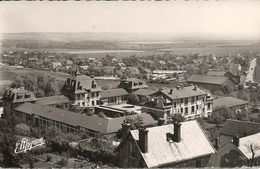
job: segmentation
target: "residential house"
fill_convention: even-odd
[[[173,89],[169,89],[161,90],[156,93],[150,95],[150,100],[142,106],[142,111],[150,114],[157,119],[162,118],[166,120],[170,120],[172,115],[176,113],[179,113],[184,116],[187,120],[194,119],[200,117],[207,117],[211,115],[212,111],[212,99],[209,93],[202,90],[196,86],[188,86],[186,87],[182,86],[178,86]]]
[[[212,91],[222,90],[224,88],[222,87],[228,86],[229,88],[234,89],[236,86],[236,84],[227,77],[221,76],[213,76],[203,75],[199,75],[195,74],[197,75],[193,75],[185,81],[189,84],[198,85],[198,86],[209,90]]]
[[[120,160],[120,167],[125,168],[125,167],[136,168],[157,168],[166,167],[170,168],[185,167],[206,167],[211,155],[216,152],[213,147],[197,121],[187,121],[180,124],[178,123],[158,126],[156,127],[150,127],[145,129],[133,130],[123,130],[129,132],[123,140],[115,150],[119,154]]]
[[[62,66],[62,63],[60,62],[53,62],[52,65],[52,69],[57,69],[57,68]]]
[[[106,90],[101,91],[100,96],[101,94],[100,99],[100,105],[117,104],[119,104],[127,101],[128,93],[125,89],[119,88],[116,89]]]
[[[254,134],[242,137],[241,138],[237,136],[233,137],[232,141],[222,146],[217,146],[217,153],[212,155],[210,160],[209,165],[213,167],[224,167],[228,168],[232,167],[259,166],[260,164],[260,146],[259,148],[260,142],[260,132]]]
[[[49,106],[45,106],[37,104],[27,103],[23,103],[14,109],[13,112],[12,117],[16,118],[19,121],[25,123],[30,124],[36,127],[49,127],[54,126],[64,132],[71,132],[73,133],[79,131],[85,132],[93,137],[99,133],[103,134],[107,134],[116,133],[120,128],[121,130],[121,125],[126,118],[135,118],[140,115],[143,120],[143,126],[148,126],[152,125],[156,123],[150,115],[146,114],[142,114],[138,115],[128,116],[113,118],[107,118],[95,116],[88,116]]]
[[[4,94],[2,99],[3,101],[3,117],[8,117],[12,116],[13,112],[13,109],[22,104],[26,102],[34,102],[37,100],[33,93],[33,92],[26,90],[23,88],[11,88],[7,90],[6,90]]]
[[[128,78],[126,79],[121,79],[121,81],[119,85],[119,88],[123,88],[124,89],[128,92],[131,93],[137,90],[142,88],[146,88],[148,87],[143,80],[135,78]]]
[[[213,110],[218,108],[221,107],[225,107],[229,108],[232,112],[239,113],[240,113],[247,110],[249,105],[249,102],[244,100],[239,99],[234,97],[219,97],[221,98],[214,99],[213,102]]]
[[[88,76],[84,75],[77,75],[71,78],[67,78],[67,80],[64,85],[62,89],[62,93],[66,96],[72,101],[74,102],[73,104],[78,106],[81,107],[92,107],[97,105],[98,100],[100,100],[100,92],[101,90],[99,86],[94,79]]]

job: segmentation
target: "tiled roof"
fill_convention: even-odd
[[[89,116],[83,115],[68,111],[57,108],[56,108],[29,103],[25,103],[23,104],[18,106],[15,110],[29,114],[33,114],[44,117],[61,122],[75,126],[79,126],[99,132],[106,134],[111,133],[117,132],[121,127],[122,122],[128,117],[135,118],[136,116],[140,116],[144,118],[143,119],[144,125],[149,125],[154,124],[157,122],[148,114],[142,113],[142,114],[127,116],[115,118],[107,119],[95,116]]]
[[[224,76],[226,72],[222,71],[208,71],[207,75],[210,76]]]
[[[84,75],[78,75],[70,79],[75,80],[76,80],[76,85],[75,85],[77,88],[77,83],[80,82],[80,86],[82,86],[82,90],[85,91],[85,90],[89,90],[93,89],[92,86],[93,80],[94,82],[97,86],[96,89],[98,90],[100,89],[98,85],[94,79],[88,76]],[[78,92],[82,91],[77,89],[75,92],[79,91]]]
[[[237,136],[242,137],[254,134],[260,132],[260,123],[256,123],[244,121],[232,120],[228,119],[224,124],[225,125],[221,128],[220,133],[222,135],[234,136],[239,135]]]
[[[105,90],[101,91],[101,98],[106,98],[110,97],[123,96],[128,95],[128,92],[125,90],[121,88],[117,88],[119,89]]]
[[[243,100],[233,97],[221,97],[223,98],[214,99],[213,102],[213,109],[214,109],[218,107],[225,106],[225,107],[230,108],[246,104],[248,104],[248,101]]]
[[[148,96],[157,92],[156,90],[148,89],[138,89],[138,90],[134,92],[134,94],[144,96]]]
[[[238,148],[242,154],[243,153],[248,159],[251,159],[252,157],[252,152],[250,146],[251,144],[254,150],[255,155],[255,159],[256,158],[260,157],[260,133],[256,133],[256,134],[251,135],[241,138],[240,139],[239,147]]]
[[[200,75],[192,75],[191,77],[186,80],[186,81],[191,83],[194,82],[199,83],[214,84],[220,85],[224,84],[227,80],[229,78],[221,76],[216,76]]]
[[[60,96],[53,96],[40,98],[35,102],[36,104],[45,105],[55,105],[60,104],[69,103],[70,101],[67,97],[63,95],[58,95]]]
[[[194,90],[194,88],[195,86],[189,86],[187,87],[182,87],[184,88],[180,87],[179,89],[175,88],[172,89],[172,94],[169,94],[171,89],[162,90],[161,92],[169,97],[174,100],[175,99],[190,97],[202,95],[208,94],[206,92],[202,90],[197,87],[196,88],[196,90]]]
[[[164,165],[173,163],[177,163],[181,161],[189,160],[195,158],[208,155],[215,153],[215,149],[212,146],[210,142],[207,138],[205,134],[197,122],[198,121],[188,121],[186,122],[182,122],[181,129],[181,139],[180,143],[174,142],[169,143],[166,138],[166,133],[173,133],[174,129],[173,124],[166,125],[148,128],[147,127],[148,133],[148,152],[144,153],[140,152],[148,168],[153,167],[159,167]],[[135,140],[139,140],[139,134],[138,130],[131,130],[131,134]]]

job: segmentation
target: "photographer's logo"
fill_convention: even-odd
[[[28,139],[24,138],[22,140],[16,143],[15,153],[17,154],[20,153],[26,153],[26,152],[31,150],[33,148],[41,146],[45,144],[44,140],[42,139],[44,138],[37,139],[30,142]]]

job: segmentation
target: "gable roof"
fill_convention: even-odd
[[[247,104],[248,104],[248,101],[243,100],[233,97],[221,97],[223,98],[214,99],[213,102],[213,109],[217,108],[218,107],[224,106],[228,108],[232,108],[233,107],[242,105]]]
[[[33,114],[44,117],[64,123],[75,126],[79,126],[99,132],[105,134],[117,132],[121,127],[122,122],[128,117],[135,118],[139,116],[143,117],[143,120],[144,126],[155,124],[157,122],[148,114],[142,113],[142,114],[113,118],[109,119],[96,116],[87,116],[57,108],[35,104],[29,103],[25,103],[20,105],[14,110],[28,114]]]
[[[157,92],[157,90],[147,89],[138,89],[138,90],[134,92],[134,94],[144,96],[148,96]]]
[[[188,86],[186,87],[182,87],[184,88],[180,87],[179,89],[176,88],[172,89],[172,94],[169,94],[171,89],[166,89],[159,92],[161,92],[173,100],[176,99],[190,97],[202,95],[208,94],[206,92],[197,87],[196,88],[196,90],[194,90],[194,88],[195,86]]]
[[[94,78],[84,75],[79,75],[75,76],[69,79],[77,81],[76,82],[75,88],[76,88],[78,84],[76,83],[80,82],[80,86],[82,86],[82,90],[84,91],[85,90],[89,90],[93,89],[92,87],[92,83],[96,84],[97,85],[96,89],[98,90],[100,89]],[[82,91],[78,89],[77,88],[75,92],[77,92]]]
[[[101,99],[103,98],[114,97],[119,96],[123,96],[128,95],[128,93],[125,89],[119,88],[118,89],[106,90],[101,91]]]
[[[202,83],[211,84],[222,85],[229,79],[226,77],[220,76],[216,76],[200,75],[193,75],[185,81],[190,82]]]
[[[241,138],[240,139],[239,146],[238,148],[243,155],[244,155],[249,159],[253,158],[252,157],[252,153],[251,150],[250,145],[252,145],[254,150],[255,156],[255,158],[260,157],[260,133],[256,133],[256,134],[251,135]]]
[[[69,103],[70,101],[67,97],[63,95],[58,95],[60,96],[54,96],[39,98],[38,99],[35,103],[37,104],[44,105],[56,105],[60,104]]]
[[[233,120],[229,119],[223,124],[225,125],[221,128],[220,133],[222,135],[234,136],[239,135],[237,136],[242,137],[246,136],[260,132],[260,123],[257,123],[245,121]]]
[[[160,126],[155,127],[147,128],[148,132],[148,153],[143,153],[139,150],[148,168],[153,167],[158,167],[173,163],[177,163],[183,161],[188,160],[199,157],[209,155],[216,152],[215,150],[196,120],[192,121],[182,122],[181,129],[181,139],[180,143],[174,142],[169,143],[166,138],[166,133],[173,133],[174,129],[174,125],[172,124]],[[135,140],[139,140],[139,134],[138,130],[133,130],[129,132]]]

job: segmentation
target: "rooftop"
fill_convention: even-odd
[[[148,167],[158,167],[166,165],[172,163],[177,163],[181,161],[189,160],[195,158],[208,155],[215,153],[215,150],[199,125],[197,121],[188,121],[186,122],[182,122],[181,129],[181,141],[177,143],[178,142],[173,142],[169,143],[166,138],[166,133],[173,133],[174,129],[174,125],[172,124],[160,126],[155,127],[147,128],[148,132],[148,153],[143,153],[140,151],[144,160]],[[135,140],[139,140],[139,130],[131,130],[131,134]]]
[[[101,91],[101,98],[105,98],[112,97],[121,96],[128,95],[128,92],[125,90],[121,88],[117,88],[119,89],[105,90]]]
[[[157,92],[157,90],[147,89],[138,89],[138,90],[134,92],[134,94],[144,96],[148,96]]]
[[[251,159],[252,157],[252,153],[250,145],[252,145],[253,149],[254,149],[255,157],[255,158],[260,157],[260,133],[258,133],[244,137],[240,138],[240,141],[238,149],[240,150],[240,152],[244,154],[247,158],[247,159]]]
[[[225,76],[225,73],[227,72],[221,71],[208,71],[207,75],[210,76]]]
[[[191,77],[187,79],[187,82],[192,82],[190,83],[194,82],[199,83],[214,84],[220,85],[224,84],[227,80],[229,78],[221,76],[216,76],[200,75],[192,75]]]
[[[254,134],[260,132],[260,123],[257,123],[245,121],[233,120],[229,119],[223,124],[225,125],[221,128],[220,133],[222,135],[236,136],[237,134],[240,137],[242,137]]]
[[[113,118],[108,119],[99,117],[97,116],[88,116],[64,110],[57,108],[29,103],[24,103],[20,105],[14,110],[28,114],[33,114],[44,117],[64,123],[69,124],[75,126],[79,126],[96,131],[97,132],[103,133],[105,134],[117,132],[121,127],[122,122],[128,117],[135,118],[136,116],[140,116],[144,118],[143,119],[144,125],[149,125],[154,124],[157,122],[148,114],[142,113],[142,114]]]
[[[195,91],[195,86],[188,86],[186,87],[181,88],[183,87],[178,88],[180,89],[175,88],[171,89],[166,89],[161,91],[162,93],[174,100],[175,99],[191,97],[196,96],[208,94],[206,92],[197,87],[196,86],[196,90]],[[172,90],[172,92],[170,95],[170,90]]]
[[[213,109],[215,109],[215,108],[224,106],[228,108],[230,108],[243,105],[246,104],[248,104],[248,101],[243,100],[233,97],[221,97],[223,98],[214,99],[213,102]]]
[[[70,101],[67,97],[63,95],[58,95],[60,96],[54,96],[39,98],[38,99],[35,103],[37,104],[44,105],[55,105],[69,103]]]
[[[105,107],[112,108],[118,110],[130,112],[134,112],[138,114],[141,114],[141,107],[139,106],[129,104],[125,103],[121,104],[117,104],[113,105],[103,106],[101,107]]]

